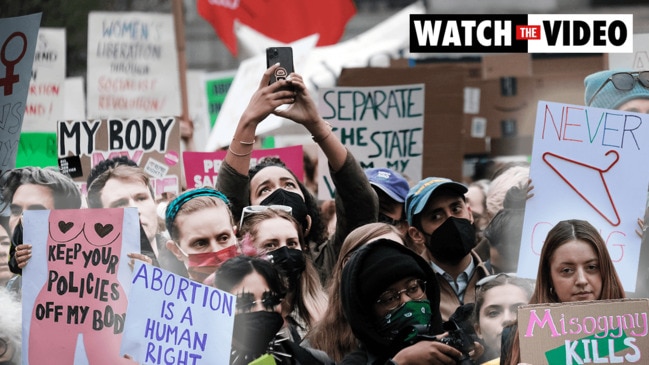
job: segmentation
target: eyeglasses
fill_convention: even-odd
[[[407,283],[406,288],[398,291],[394,290],[389,290],[380,295],[376,303],[391,311],[399,307],[401,303],[401,294],[405,293],[409,297],[414,300],[421,300],[425,295],[426,281],[418,279],[414,279]]]
[[[649,71],[644,71],[642,72],[621,72],[615,73],[608,78],[596,91],[591,97],[588,101],[586,105],[590,106],[592,102],[597,95],[604,87],[609,81],[613,83],[613,85],[617,90],[626,91],[633,90],[636,79],[644,88],[649,88]]]
[[[253,205],[251,206],[247,206],[243,208],[241,216],[239,225],[239,229],[241,228],[245,219],[250,216],[256,214],[263,212],[269,209],[271,209],[279,211],[283,211],[291,215],[292,215],[292,207],[284,205]]]
[[[500,277],[513,278],[517,277],[515,273],[499,273],[493,275],[487,276],[478,281],[475,286],[477,290],[483,286],[484,285]]]
[[[261,303],[266,311],[271,311],[284,300],[279,294],[269,291],[265,291],[262,295],[262,300],[254,300],[254,294],[245,292],[237,295],[236,307],[238,312],[244,313],[251,312],[254,307],[259,303]]]

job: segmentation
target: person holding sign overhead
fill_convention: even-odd
[[[375,222],[378,216],[378,201],[360,165],[333,133],[330,125],[318,114],[317,107],[300,75],[292,73],[285,79],[269,84],[269,80],[280,65],[276,64],[269,67],[262,76],[259,86],[241,117],[225,158],[220,168],[216,188],[226,194],[232,203],[232,213],[238,216],[246,205],[262,205],[283,204],[293,207],[293,216],[301,222],[304,235],[311,248],[311,253],[322,282],[326,282],[335,263],[345,236],[353,229],[363,224]],[[320,220],[316,200],[293,173],[279,162],[258,165],[249,171],[252,151],[257,127],[270,113],[288,119],[304,126],[312,135],[314,140],[326,155],[336,189],[336,231],[327,241],[324,234],[325,229]],[[277,109],[286,104],[287,108]],[[297,212],[307,212],[298,216]],[[292,90],[286,88],[291,85]]]
[[[559,303],[594,300],[622,299],[626,297],[621,281],[613,264],[604,240],[596,228],[586,221],[574,219],[561,221],[550,230],[545,240],[541,253],[535,289],[530,300],[530,304],[551,303]],[[507,348],[503,342],[504,358],[503,364],[514,365],[520,363],[520,352],[518,335],[516,329],[511,329],[512,336],[511,345]],[[503,341],[507,340],[503,333]]]

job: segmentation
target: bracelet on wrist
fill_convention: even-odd
[[[243,145],[254,145],[256,141],[256,139],[253,139],[253,141],[238,141],[234,138],[233,137],[233,141],[237,141],[239,143]]]
[[[235,156],[240,157],[244,157],[250,155],[252,152],[252,150],[246,153],[240,154],[242,153],[236,153],[236,152],[232,150],[231,146],[228,147],[229,152]]]

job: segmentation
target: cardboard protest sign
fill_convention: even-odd
[[[609,69],[645,70],[649,69],[649,33],[637,33],[633,35],[633,53],[607,53],[608,59]]]
[[[646,164],[646,151],[649,146],[649,115],[635,113],[540,101],[538,105],[530,170],[534,196],[527,201],[518,267],[518,275],[529,278],[536,277],[540,253],[547,233],[559,221],[567,219],[584,219],[599,229],[625,289],[630,292],[635,288],[640,248],[640,239],[636,233],[637,219],[644,216],[649,170],[641,167]]]
[[[636,285],[634,293],[636,297],[649,298],[649,265],[645,265],[639,264],[638,267]],[[639,263],[649,263],[649,234],[647,229],[649,222],[649,192],[648,194],[647,203],[646,203],[643,226],[641,227],[642,233],[641,247],[639,257]]]
[[[218,174],[221,164],[226,155],[227,151],[203,152],[195,152],[185,151],[183,154],[183,165],[188,188],[213,187],[215,186]],[[297,176],[300,181],[304,181],[303,149],[301,145],[288,147],[257,150],[253,150],[251,156],[250,167],[255,166],[261,157],[274,156],[280,158],[293,173]]]
[[[136,208],[114,209],[94,209],[25,211],[23,216],[24,240],[32,245],[32,256],[27,266],[23,269],[22,296],[23,310],[22,364],[133,364],[119,356],[119,348],[123,331],[132,272],[128,265],[127,253],[140,251],[140,234],[138,212]]]
[[[38,36],[32,69],[31,78],[22,131],[27,131],[56,133],[56,122],[64,117],[65,94],[64,90],[66,69],[66,33],[64,28],[40,28]],[[74,102],[79,103],[79,99]]]
[[[371,87],[342,87],[320,90],[318,104],[320,115],[333,126],[333,132],[355,157],[363,168],[380,167],[391,168],[414,182],[422,179],[422,162],[424,126],[424,84]],[[334,187],[330,176],[326,156],[319,150],[318,165],[318,198],[322,200],[334,199]]]
[[[595,301],[551,304],[524,305],[518,309],[518,331],[520,342],[521,362],[538,365],[602,363],[637,364],[646,364],[649,356],[649,324],[648,319],[649,299],[629,299],[625,300]]]
[[[180,138],[179,123],[174,117],[162,117],[160,118],[125,119],[59,121],[57,131],[58,144],[57,149],[61,171],[70,174],[79,185],[85,194],[86,188],[85,183],[93,167],[104,160],[118,156],[126,156],[143,168],[150,176],[156,197],[160,197],[163,192],[180,193],[180,177],[182,172],[180,164]]]
[[[177,275],[162,269],[140,262],[136,262],[133,276],[121,353],[130,355],[140,364],[229,364],[236,300],[236,296]]]
[[[41,18],[41,13],[26,16],[0,19],[0,93],[2,113],[0,115],[0,172],[10,169],[15,167],[16,158],[27,98],[37,36]]]
[[[180,82],[173,16],[169,14],[160,14],[137,12],[90,12],[88,19],[88,33],[87,102],[88,118],[135,117],[148,117],[162,115],[176,116],[181,115]]]

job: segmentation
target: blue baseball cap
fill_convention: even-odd
[[[388,168],[370,168],[365,170],[365,173],[371,185],[376,187],[384,192],[394,200],[400,203],[404,202],[410,188],[406,179],[396,172]]]
[[[459,195],[463,196],[468,190],[466,186],[447,178],[435,177],[428,177],[417,184],[409,190],[405,203],[406,217],[409,225],[412,225],[414,217],[422,212],[430,198],[438,188],[443,187],[457,193]]]

